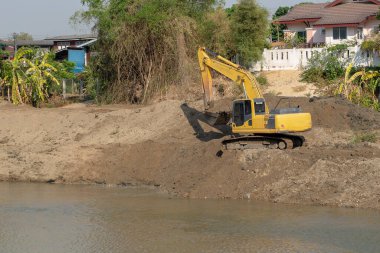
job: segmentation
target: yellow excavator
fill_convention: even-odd
[[[233,137],[226,139],[222,142],[226,149],[245,149],[263,147],[283,149],[301,147],[305,143],[305,137],[291,133],[303,132],[312,129],[311,113],[302,113],[300,108],[289,108],[277,109],[270,111],[267,105],[263,95],[255,78],[251,73],[240,66],[205,48],[201,47],[198,50],[198,56],[202,79],[204,95],[205,108],[206,112],[213,106],[213,88],[212,71],[215,71],[235,82],[243,87],[245,99],[234,100],[232,104],[232,113],[228,113],[231,117],[229,123],[232,129]]]

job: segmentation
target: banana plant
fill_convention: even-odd
[[[33,105],[37,106],[41,102],[45,102],[47,97],[49,96],[47,89],[49,85],[60,85],[59,80],[53,74],[58,71],[49,61],[50,57],[49,54],[44,54],[30,59],[24,59],[24,60],[28,67],[27,66],[26,74],[29,85],[30,84],[28,88],[29,96]]]
[[[346,69],[344,81],[338,85],[337,89],[335,91],[335,95],[340,94],[344,96],[349,100],[356,103],[360,103],[378,110],[379,108],[379,102],[377,98],[375,93],[377,88],[380,84],[380,73],[377,71],[367,71],[364,69],[355,73],[350,76],[350,74],[353,68],[352,62]]]
[[[42,102],[46,101],[49,95],[48,92],[48,88],[52,85],[60,85],[60,77],[68,71],[63,65],[53,60],[52,54],[48,52],[43,52],[36,49],[26,48],[20,48],[17,52],[13,60],[4,61],[1,68],[2,72],[1,80],[11,91],[11,99],[14,104],[32,103],[34,106],[38,106]]]

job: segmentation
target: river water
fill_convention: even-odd
[[[286,205],[249,201],[219,200],[198,200],[172,199],[165,195],[154,193],[146,189],[132,189],[89,186],[78,186],[35,184],[18,184],[0,183],[0,253],[18,252],[48,253],[125,252],[329,252],[380,252],[380,212],[367,210]]]

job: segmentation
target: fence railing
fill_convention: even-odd
[[[251,69],[253,71],[261,71],[284,70],[294,70],[301,69],[307,65],[311,57],[317,52],[322,52],[325,48],[294,48],[292,49],[275,49],[269,50],[265,49],[263,53],[263,57],[261,61],[253,65]],[[357,45],[356,47],[350,47],[346,50],[341,53],[341,58],[353,62],[355,66],[378,66],[380,63],[380,58],[378,54],[373,52],[362,51]]]
[[[75,80],[71,79],[63,79],[62,82],[62,94],[63,98],[65,98],[75,96],[82,96],[84,93],[84,87],[82,82],[76,82]]]

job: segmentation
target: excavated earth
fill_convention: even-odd
[[[281,101],[281,107],[300,105],[305,112],[311,112],[313,120],[313,129],[305,134],[307,145],[301,148],[283,151],[270,149],[237,151],[224,151],[222,158],[215,155],[221,148],[221,141],[228,132],[228,128],[210,126],[208,120],[202,113],[202,101],[186,103],[177,100],[165,101],[143,107],[122,105],[104,106],[74,104],[60,108],[35,109],[27,106],[16,107],[6,103],[0,104],[0,181],[21,181],[67,183],[89,183],[117,185],[122,187],[149,186],[176,196],[192,198],[241,198],[266,200],[275,202],[371,208],[380,209],[380,143],[354,142],[354,137],[359,134],[379,134],[380,113],[358,107],[341,98],[295,98]],[[231,100],[225,99],[216,103],[216,110],[229,110]],[[272,108],[278,103],[279,97],[267,95],[267,100]]]

